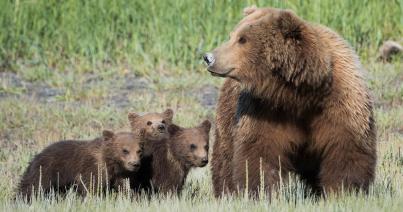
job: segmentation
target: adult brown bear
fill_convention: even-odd
[[[244,10],[245,16],[230,35],[229,41],[204,56],[209,71],[213,75],[227,78],[222,88],[217,108],[216,135],[212,158],[212,171],[215,196],[248,188],[249,194],[256,194],[263,181],[266,192],[277,186],[281,178],[286,180],[290,172],[298,173],[315,192],[367,189],[374,179],[376,160],[376,131],[373,116],[372,99],[363,77],[363,69],[357,56],[348,44],[337,34],[326,27],[306,22],[288,10],[250,7]]]

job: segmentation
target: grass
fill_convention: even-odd
[[[0,72],[14,72],[24,83],[17,84],[6,78],[0,78],[0,184],[0,211],[53,210],[108,211],[112,210],[171,211],[184,210],[209,211],[242,211],[247,210],[268,211],[400,211],[403,206],[403,61],[399,56],[390,64],[376,62],[376,50],[384,39],[401,39],[403,32],[403,0],[377,1],[373,0],[359,1],[303,0],[243,1],[238,0],[212,1],[160,1],[156,0],[142,1],[73,0],[59,1],[20,0],[10,1],[0,1]],[[83,201],[70,193],[65,200],[39,199],[30,205],[11,200],[20,177],[32,156],[54,141],[65,139],[86,139],[98,136],[103,128],[116,129],[128,128],[127,111],[162,111],[169,106],[175,110],[175,122],[184,126],[194,126],[207,117],[214,118],[215,110],[204,106],[198,97],[205,86],[220,87],[222,80],[209,76],[201,63],[200,54],[213,48],[228,37],[229,32],[241,17],[242,8],[250,4],[290,8],[306,19],[329,26],[345,37],[359,53],[363,63],[369,74],[369,84],[375,96],[375,114],[378,127],[378,163],[376,180],[369,194],[354,196],[347,194],[340,197],[317,201],[301,198],[300,184],[296,183],[283,187],[271,202],[264,199],[254,201],[241,197],[227,197],[220,200],[213,198],[210,172],[208,167],[191,171],[182,196],[155,196],[150,200],[142,199],[133,202],[125,196],[89,197]],[[39,86],[62,90],[49,102],[31,95],[31,91]],[[137,87],[139,77],[145,81],[147,89],[121,89],[128,78]],[[128,102],[123,106],[116,105],[123,100]]]
[[[182,74],[189,70],[198,70],[200,66],[200,54],[211,49],[228,37],[228,33],[239,19],[243,8],[248,5],[255,4],[259,6],[272,6],[292,9],[305,19],[329,26],[339,32],[356,47],[361,54],[366,55],[366,47],[377,47],[384,39],[399,38],[403,32],[403,0],[378,1],[374,0],[357,1],[305,0],[288,0],[250,1],[232,0],[217,1],[177,0],[162,1],[158,0],[137,1],[119,0],[115,1],[103,0],[90,0],[84,1],[74,0],[62,1],[18,0],[14,1],[0,1],[1,12],[0,16],[0,66],[17,71],[26,66],[43,66],[61,71],[95,72],[104,71],[105,64],[127,64],[136,74],[149,75],[151,70],[161,67]]]

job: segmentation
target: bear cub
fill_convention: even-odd
[[[128,116],[129,121],[133,130],[139,129],[134,126],[142,126],[145,130],[145,139],[148,141],[160,141],[165,140],[169,138],[168,127],[172,122],[173,115],[173,111],[171,109],[167,109],[161,113],[149,113],[142,115],[142,116],[133,112],[129,113]]]
[[[128,116],[132,129],[150,126],[157,120],[158,125],[164,121],[166,133],[160,140],[156,139],[152,140],[146,136],[147,141],[144,148],[144,155],[141,161],[142,165],[139,171],[133,174],[130,178],[131,187],[134,191],[159,192],[165,193],[168,192],[180,192],[182,188],[188,173],[192,167],[204,167],[208,162],[209,134],[211,123],[207,120],[197,127],[191,128],[183,128],[172,123],[172,118],[173,114],[172,110],[168,109],[162,114],[153,113],[140,116],[132,112]],[[156,131],[149,127],[151,132]]]
[[[108,130],[103,131],[102,136],[91,141],[83,141],[71,140],[61,141],[50,145],[34,157],[22,177],[17,193],[21,197],[31,200],[32,196],[40,193],[47,194],[52,190],[58,193],[66,193],[70,188],[74,188],[79,194],[84,196],[88,193],[94,193],[105,192],[107,188],[116,189],[118,186],[123,185],[123,180],[128,173],[139,170],[145,139],[146,129],[136,130],[136,133],[126,132],[115,133]]]

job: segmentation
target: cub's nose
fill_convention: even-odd
[[[208,162],[208,158],[206,157],[204,158],[203,158],[201,162],[204,164],[207,164]]]
[[[140,162],[134,161],[130,162],[129,161],[129,165],[134,166],[132,167],[138,168],[140,166]]]
[[[208,66],[212,66],[214,64],[215,60],[214,55],[211,53],[206,53],[203,57],[204,60],[207,65]]]
[[[158,126],[158,130],[160,131],[164,131],[165,129],[165,125],[161,124]]]

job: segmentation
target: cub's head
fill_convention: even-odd
[[[103,130],[103,139],[106,143],[105,147],[105,151],[104,157],[108,160],[118,162],[121,168],[126,171],[135,171],[139,169],[144,146],[145,138],[145,129],[141,129],[135,133],[127,132],[123,132],[115,133],[111,131],[107,130]]]
[[[301,19],[289,10],[270,8],[261,8],[252,7],[244,9],[244,17],[238,24],[230,34],[229,40],[224,43],[211,52],[204,55],[204,59],[208,67],[208,71],[214,76],[230,78],[234,79],[241,83],[244,87],[252,91],[266,88],[275,83],[281,83],[295,88],[301,85],[320,86],[323,78],[328,76],[330,71],[330,61],[326,46],[324,46],[313,26]]]
[[[209,138],[209,133],[211,126],[210,121],[206,120],[203,123],[196,127],[192,128],[182,128],[178,126],[172,125],[169,130],[171,134],[170,144],[169,142],[170,149],[175,157],[182,163],[189,167],[204,167],[208,162]]]
[[[168,109],[161,113],[149,113],[142,116],[132,112],[128,114],[128,118],[132,129],[135,130],[141,128],[145,128],[145,136],[147,140],[152,140],[157,141],[165,139],[169,137],[168,126],[172,123],[173,113],[172,109]]]

